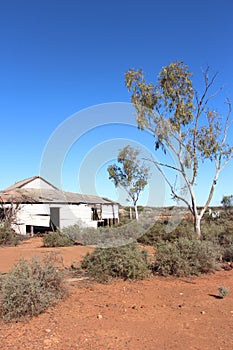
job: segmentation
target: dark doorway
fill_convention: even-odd
[[[59,229],[60,227],[60,208],[55,207],[51,207],[53,208],[50,208],[50,216],[51,226],[53,230]]]
[[[30,236],[43,234],[51,230],[51,228],[50,227],[40,226],[26,225],[26,233],[30,235]]]

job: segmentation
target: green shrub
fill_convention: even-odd
[[[84,245],[97,245],[104,248],[108,247],[124,245],[128,243],[131,243],[137,239],[145,229],[144,227],[147,223],[140,223],[134,220],[125,225],[119,225],[110,227],[108,226],[96,228],[86,227],[79,226],[78,224],[66,227],[61,231],[65,236],[69,237],[74,241],[80,242]]]
[[[167,242],[167,241],[172,242],[179,238],[184,237],[191,239],[194,237],[193,228],[193,224],[188,220],[182,220],[173,230],[171,226],[173,221],[169,222],[168,220],[159,220],[142,236],[137,240],[138,242],[142,244],[155,246],[157,243],[162,241]]]
[[[98,248],[93,252],[87,254],[84,258],[82,262],[81,267],[86,270],[90,276],[101,282],[107,282],[110,278],[135,279],[142,279],[148,276],[151,272],[150,267],[151,263],[147,251],[140,250],[136,244],[129,244],[127,245],[118,247],[110,248]]]
[[[97,244],[99,234],[100,230],[93,227],[84,227],[80,224],[74,224],[76,225],[71,225],[66,227],[62,229],[62,234],[67,237],[74,242],[79,242],[85,245],[93,244]]]
[[[144,206],[140,205],[137,206],[138,213],[145,211],[144,210]]]
[[[223,286],[218,286],[219,296],[221,299],[225,298],[229,293],[229,289],[227,287]]]
[[[43,236],[43,243],[44,247],[61,247],[74,245],[74,241],[69,237],[59,232],[49,232]]]
[[[165,276],[171,275],[178,276],[183,276],[198,275],[202,273],[206,273],[211,272],[215,270],[217,266],[217,262],[218,250],[212,242],[200,241],[196,239],[179,238],[173,242],[161,242],[157,247],[156,260],[154,268],[154,271],[159,274]]]
[[[55,303],[59,298],[63,297],[65,293],[65,289],[61,272],[55,267],[54,263],[50,257],[48,257],[42,261],[36,258],[32,259],[31,261],[19,260],[13,269],[8,273],[6,277],[2,278],[1,285],[1,316],[7,321],[20,319],[23,316],[32,316],[37,315],[44,311],[49,306]]]
[[[220,217],[216,222],[211,221],[209,222],[204,221],[202,227],[202,232],[203,238],[204,240],[213,242],[216,245],[218,245],[222,255],[222,260],[225,261],[229,262],[233,261],[233,225],[232,216],[230,215],[224,215],[224,218]]]
[[[119,221],[115,226],[116,227],[127,225],[132,222],[133,219],[130,219],[130,218],[126,216],[122,216]]]
[[[18,237],[13,230],[14,229],[11,229],[9,225],[5,224],[1,225],[0,226],[0,247],[1,245],[6,246],[15,246],[19,243],[19,239]]]
[[[150,245],[156,245],[160,241],[167,241],[172,242],[177,239],[182,237],[191,239],[195,238],[195,234],[193,228],[193,223],[192,219],[184,219],[176,226],[172,230],[172,222],[176,219],[175,217],[168,220],[160,220],[155,223],[143,236],[138,239],[139,243]],[[206,241],[210,241],[221,246],[228,246],[233,243],[233,217],[231,214],[223,216],[223,213],[217,220],[209,219],[208,214],[205,214],[201,224],[202,239]],[[176,218],[179,220],[179,217]]]
[[[130,206],[126,206],[122,209],[124,210],[128,213],[129,213],[131,209],[132,213],[133,215],[135,210],[134,207]],[[144,210],[144,206],[140,205],[137,206],[138,213],[141,212],[145,211]]]
[[[222,260],[225,262],[233,262],[233,245],[231,244],[227,245],[229,246],[222,247]]]
[[[205,219],[202,223],[201,230],[202,228],[202,236],[204,240],[208,240],[218,244],[220,245],[224,245],[229,243],[229,242],[233,240],[233,224],[226,219],[226,220],[219,219],[215,221],[209,221]]]

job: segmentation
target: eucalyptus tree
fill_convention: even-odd
[[[142,70],[131,69],[126,72],[125,77],[126,86],[131,94],[131,100],[136,109],[138,126],[141,130],[146,129],[153,133],[155,137],[155,149],[161,148],[165,154],[169,152],[175,160],[175,165],[168,160],[164,162],[152,161],[160,172],[169,186],[174,198],[185,203],[193,216],[194,222],[194,229],[198,237],[201,238],[201,220],[212,199],[219,177],[220,173],[233,156],[233,148],[228,144],[227,137],[230,125],[231,105],[230,100],[226,100],[227,109],[224,117],[213,109],[209,107],[212,100],[222,88],[212,91],[215,83],[217,74],[209,77],[209,66],[203,73],[204,82],[203,91],[199,94],[194,88],[192,80],[192,74],[184,63],[178,61],[162,68],[156,83],[146,82],[145,76]],[[209,160],[215,165],[206,200],[202,208],[198,209],[196,195],[196,187],[200,170],[200,164]],[[188,195],[184,195],[168,175],[166,169],[172,170],[183,179]]]
[[[149,168],[145,164],[140,161],[139,157],[140,151],[128,145],[119,151],[117,159],[118,164],[113,164],[108,167],[109,179],[113,181],[115,186],[124,189],[132,201],[134,206],[136,219],[138,220],[138,215],[137,204],[139,197],[141,193],[145,188],[148,183],[149,173]]]
[[[222,204],[224,208],[229,208],[233,206],[233,195],[229,195],[227,196],[223,196],[221,203]]]

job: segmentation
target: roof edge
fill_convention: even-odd
[[[42,177],[40,176],[34,176],[29,178],[28,178],[24,180],[21,180],[6,188],[2,191],[8,191],[14,189],[20,189],[24,186],[33,181],[37,179],[39,179],[43,181],[49,185],[50,186],[57,190],[59,190],[58,188]]]

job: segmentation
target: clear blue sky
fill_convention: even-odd
[[[201,67],[210,66],[213,72],[219,71],[217,84],[226,86],[224,92],[217,98],[217,107],[220,111],[226,94],[233,102],[233,20],[233,0],[198,0],[194,1],[180,0],[146,0],[142,1],[136,0],[100,1],[90,0],[83,1],[75,0],[1,0],[0,5],[0,67],[1,71],[0,82],[1,151],[0,174],[0,188],[2,189],[17,181],[40,173],[41,161],[46,145],[57,128],[71,116],[78,112],[95,105],[112,102],[130,102],[130,97],[124,84],[124,74],[130,67],[141,68],[147,73],[148,79],[155,79],[163,66],[177,60],[183,60],[194,74],[194,81],[197,88],[201,85]],[[81,191],[78,170],[89,154],[97,152],[104,152],[100,145],[115,139],[121,145],[119,139],[130,139],[145,145],[153,150],[153,140],[147,139],[131,127],[115,126],[111,125],[90,131],[82,138],[71,145],[63,162],[62,177],[62,185],[65,190]],[[95,193],[116,199],[116,194],[106,172],[106,163],[112,159],[110,155],[86,174],[87,183],[84,187],[88,192],[88,181],[95,184]],[[232,178],[233,165],[231,164],[223,172],[212,204],[219,204],[223,194],[233,194]],[[210,169],[208,165],[203,171],[197,200],[202,204],[207,183],[206,176]],[[93,118],[97,118],[94,112]]]

